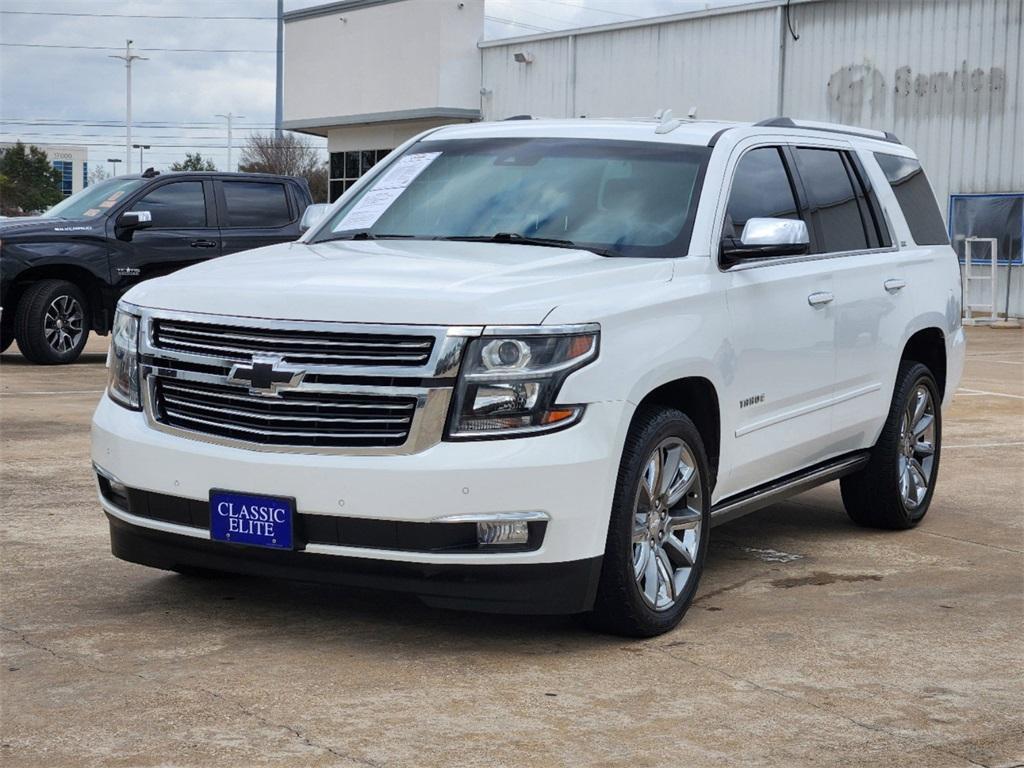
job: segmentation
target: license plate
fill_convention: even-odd
[[[216,490],[210,491],[210,535],[213,540],[246,545],[290,550],[293,546],[293,522],[295,507],[295,499]]]

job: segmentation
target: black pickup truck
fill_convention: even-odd
[[[6,350],[15,338],[24,357],[38,364],[72,363],[82,351],[90,331],[105,335],[110,329],[117,300],[131,285],[210,258],[298,238],[303,214],[312,201],[305,179],[263,174],[196,172],[159,173],[149,169],[144,174],[113,177],[69,197],[39,217],[0,219],[0,351]]]

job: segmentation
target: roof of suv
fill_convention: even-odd
[[[468,123],[447,126],[430,134],[424,140],[471,138],[536,137],[632,140],[637,141],[659,141],[694,145],[713,146],[719,136],[732,128],[761,128],[770,133],[806,131],[809,136],[825,134],[843,134],[853,139],[884,142],[899,145],[899,141],[893,134],[880,130],[830,123],[794,120],[784,117],[767,119],[756,123],[672,118],[643,119],[601,118],[557,119],[535,119],[529,116],[520,116],[496,122]]]

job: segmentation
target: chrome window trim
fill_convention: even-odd
[[[777,265],[792,264],[821,260],[890,253],[897,253],[900,249],[892,245],[892,247],[863,249],[849,251],[827,252],[786,257],[780,257],[752,260],[748,263],[741,262],[724,269],[718,262],[719,271],[723,273],[735,272]]]

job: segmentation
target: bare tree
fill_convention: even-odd
[[[283,134],[280,138],[271,133],[251,133],[243,146],[239,170],[245,172],[258,172],[288,175],[305,178],[309,184],[314,202],[327,202],[328,194],[328,175],[326,162],[322,160],[318,150],[308,139],[296,134]]]

